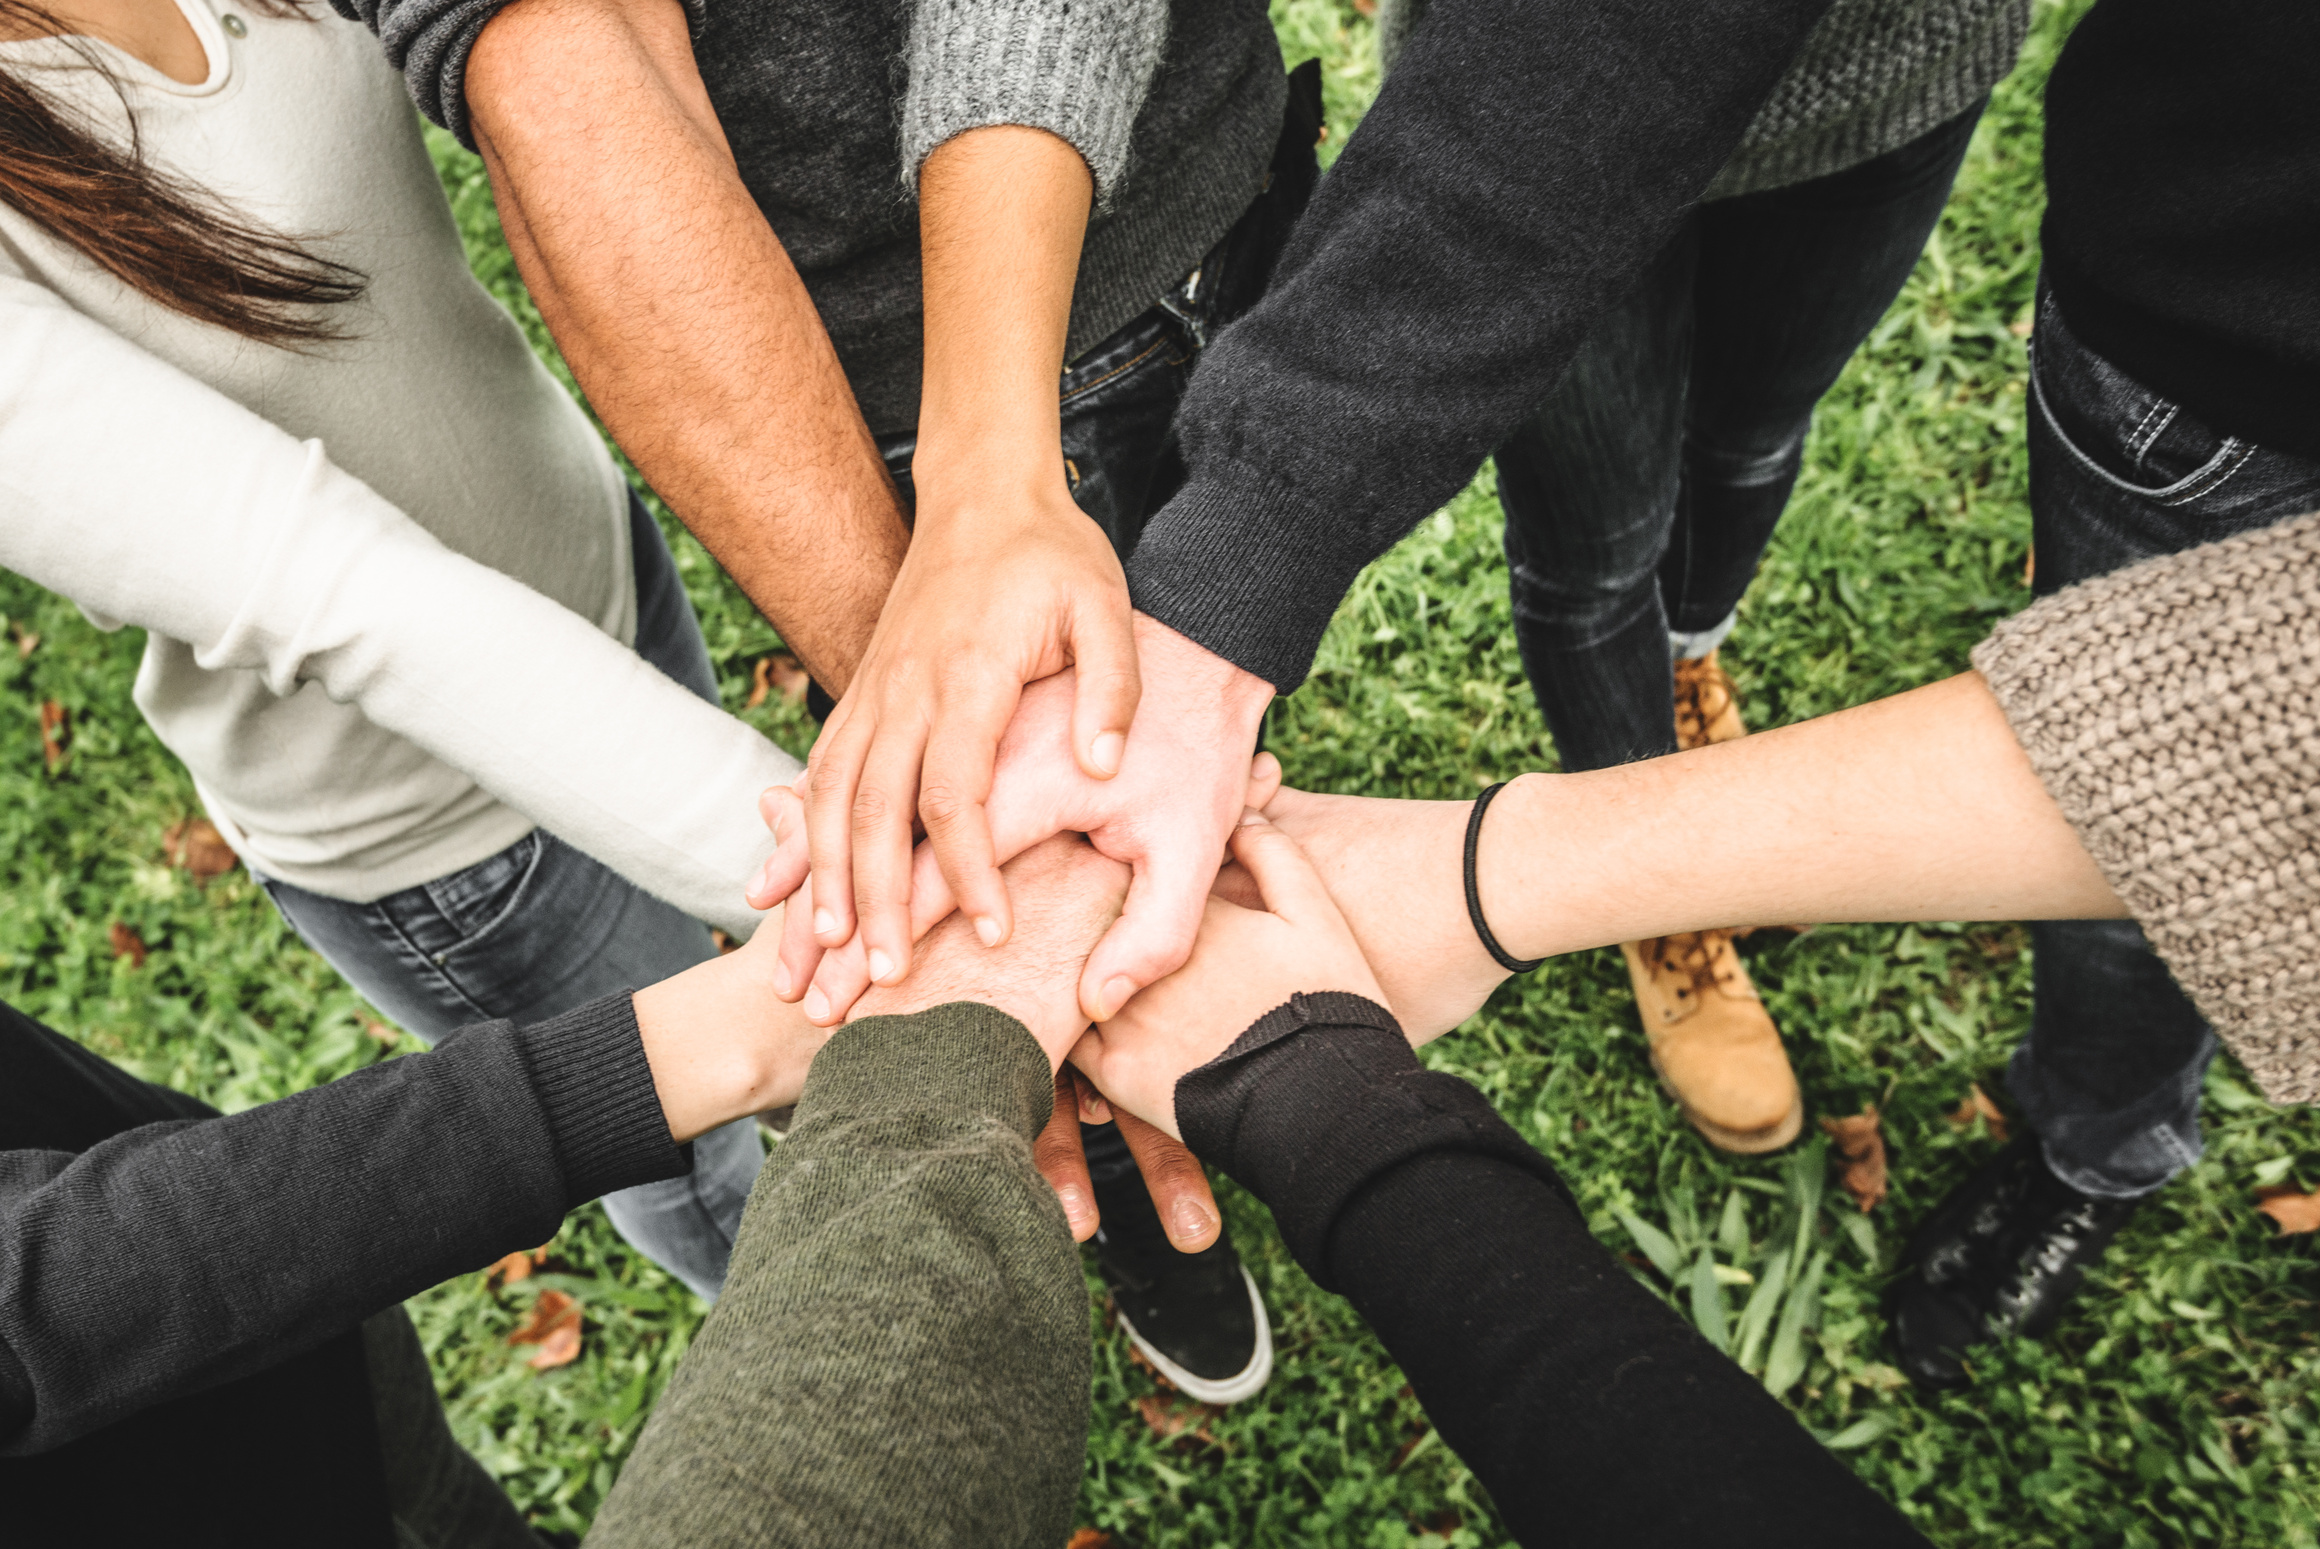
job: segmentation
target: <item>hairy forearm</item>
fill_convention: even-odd
[[[2118,917],[2124,909],[2037,778],[1983,679],[1971,672],[1891,699],[1693,752],[1578,775],[1525,777],[1502,794],[1488,813],[1478,872],[1486,917],[1509,950],[1526,958],[1709,927],[1776,922]],[[1713,824],[1713,864],[1706,864],[1704,826]]]
[[[857,666],[908,540],[895,496],[809,293],[742,181],[692,60],[684,13],[675,0],[515,0],[480,34],[466,72],[467,103],[516,263],[569,363],[603,420],[646,478],[742,586],[816,678],[840,693]]]

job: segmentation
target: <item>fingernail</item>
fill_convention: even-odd
[[[1175,1212],[1176,1235],[1179,1241],[1195,1241],[1207,1234],[1214,1224],[1215,1219],[1209,1212],[1190,1200],[1180,1203]]]
[[[1259,810],[1245,807],[1238,821],[1238,826],[1251,826],[1263,823],[1265,819]]]
[[[1076,1234],[1085,1221],[1089,1207],[1087,1197],[1078,1187],[1066,1185],[1058,1190],[1058,1198],[1065,1212],[1068,1222]]]
[[[814,927],[816,935],[827,935],[835,932],[838,923],[833,911],[826,909],[817,909],[814,914]]]
[[[810,1021],[819,1022],[828,1016],[829,1004],[825,993],[816,985],[808,991],[803,1002],[803,1008]]]
[[[1118,732],[1108,732],[1098,736],[1090,746],[1090,761],[1095,768],[1107,775],[1117,774],[1124,749],[1124,737]]]
[[[792,976],[786,965],[777,959],[773,973],[773,982],[778,997],[787,1000],[793,991],[793,981]]]
[[[761,868],[759,875],[749,891],[752,898],[762,896],[771,891],[774,868],[774,860],[770,857]]]
[[[1102,997],[1102,1008],[1106,1019],[1116,1014],[1135,992],[1137,987],[1132,980],[1124,976],[1116,976],[1106,983]]]
[[[891,956],[883,950],[871,949],[867,955],[867,964],[870,975],[874,982],[885,983],[894,969],[894,962]]]
[[[1002,933],[999,922],[989,916],[980,916],[975,919],[974,928],[979,938],[986,947],[995,947],[1000,943]]]

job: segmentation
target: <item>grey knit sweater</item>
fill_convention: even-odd
[[[2042,780],[2111,884],[2188,994],[2274,1103],[2320,1102],[2320,1036],[2311,1009],[2320,986],[2320,512],[2183,553],[2159,558],[2061,591],[2003,624],[1973,654]]]
[[[1765,190],[1833,174],[1898,148],[1969,107],[2011,70],[2027,32],[2031,0],[1836,0],[1749,124],[1736,151],[1707,190],[1709,200]],[[1388,69],[1431,0],[1380,0],[1377,40],[1382,64]]]
[[[1066,355],[1086,350],[1152,304],[1226,232],[1261,186],[1279,128],[1286,86],[1277,42],[1261,0],[776,0],[685,0],[694,22],[694,56],[745,183],[805,280],[873,431],[908,430],[917,420],[922,325],[915,183],[923,157],[952,135],[993,124],[1046,128],[1079,149],[1091,169],[1099,200],[1084,243]],[[330,0],[338,11],[372,28],[426,116],[471,142],[463,75],[476,36],[507,0]]]

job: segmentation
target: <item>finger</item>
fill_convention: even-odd
[[[998,868],[985,805],[991,791],[997,747],[1021,697],[1021,686],[1004,673],[1001,679],[944,701],[940,719],[928,737],[918,808],[932,853],[950,894],[986,947],[996,947],[1011,936],[1013,919],[1009,892]]]
[[[780,947],[773,976],[773,985],[778,999],[794,1004],[807,991],[826,952],[814,935],[812,920],[813,884],[809,876],[785,910]]]
[[[1244,796],[1244,806],[1261,811],[1269,805],[1283,782],[1283,771],[1278,759],[1269,752],[1259,752],[1252,760],[1248,784]]]
[[[817,1026],[833,1026],[842,1021],[872,981],[861,939],[858,935],[839,948],[824,952],[799,1007],[809,1022]]]
[[[1074,1066],[1070,1068],[1078,1103],[1079,1117],[1082,1123],[1099,1124],[1111,1122],[1113,1117],[1108,1101],[1084,1074]]]
[[[1125,594],[1096,601],[1083,600],[1075,615],[1071,644],[1076,680],[1071,747],[1082,771],[1094,778],[1109,779],[1118,773],[1140,696],[1140,674]]]
[[[926,723],[915,715],[906,721],[888,720],[865,762],[853,803],[852,862],[858,938],[864,947],[870,978],[883,985],[898,982],[907,973],[912,942],[908,909],[913,842],[912,826],[919,793],[919,775],[926,743]]]
[[[858,783],[875,728],[875,720],[866,713],[851,713],[851,698],[836,709],[810,755],[805,805],[815,902],[811,917],[812,934],[825,948],[840,945],[854,934],[852,854],[854,805]]]
[[[1077,1093],[1072,1074],[1067,1067],[1057,1073],[1052,1116],[1034,1141],[1034,1165],[1055,1190],[1074,1240],[1083,1242],[1093,1235],[1100,1220],[1080,1138]]]
[[[773,786],[761,794],[758,804],[761,816],[776,839],[776,848],[744,895],[751,909],[766,910],[794,895],[810,873],[810,851],[806,841],[803,800],[790,786]]]
[[[1221,1232],[1221,1217],[1203,1167],[1180,1140],[1130,1114],[1115,1111],[1116,1120],[1172,1244],[1179,1252],[1194,1253],[1211,1245]]]
[[[1264,900],[1255,881],[1246,868],[1233,861],[1221,868],[1211,888],[1211,896],[1248,910],[1263,912]]]
[[[1164,846],[1146,857],[1133,858],[1136,867],[1121,917],[1113,923],[1083,968],[1080,990],[1082,1008],[1096,1023],[1110,1019],[1136,991],[1177,969],[1189,955],[1205,909],[1208,891],[1221,858],[1207,853],[1187,855]]]
[[[1267,911],[1290,921],[1342,918],[1322,879],[1294,840],[1255,811],[1245,812],[1229,839],[1232,856],[1251,874],[1261,892]]]

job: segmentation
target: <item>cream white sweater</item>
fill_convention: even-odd
[[[765,843],[753,797],[797,772],[796,761],[648,667],[629,650],[636,616],[622,481],[592,428],[470,273],[408,97],[366,30],[338,19],[285,20],[234,10],[230,0],[178,0],[209,55],[208,80],[185,86],[111,49],[93,46],[119,80],[153,162],[368,277],[367,296],[338,312],[349,340],[303,352],[259,345],[146,301],[14,211],[0,207],[0,563],[75,600],[96,621],[150,631],[135,699],[237,849],[255,869],[324,895],[362,902],[476,863],[541,825],[696,916],[745,935],[755,921],[739,890]],[[124,130],[122,102],[64,41],[7,44],[7,59],[104,131]]]

